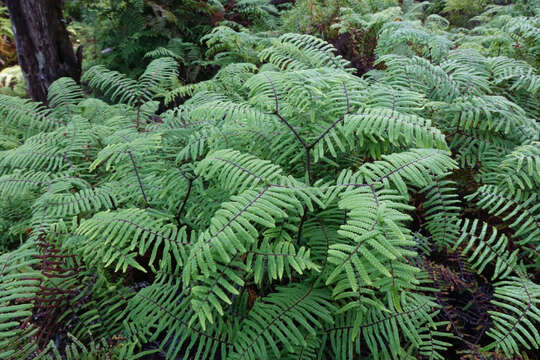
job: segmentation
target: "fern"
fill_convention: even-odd
[[[160,245],[164,246],[163,261],[169,261],[173,258],[181,263],[182,259],[183,245],[187,244],[185,229],[179,229],[173,226],[165,226],[160,224],[166,220],[162,217],[156,216],[141,209],[128,209],[112,212],[103,212],[95,214],[92,218],[85,221],[77,228],[75,237],[66,242],[66,246],[75,250],[89,263],[101,262],[105,267],[115,263],[115,270],[122,269],[126,271],[128,264],[141,270],[146,271],[134,258],[137,254],[133,249],[138,249],[138,254],[142,255],[151,249],[150,266],[155,269],[153,263]]]
[[[468,260],[476,271],[481,272],[494,260],[496,261],[492,279],[504,279],[513,271],[518,271],[517,256],[517,251],[510,253],[507,249],[508,243],[508,239],[503,235],[498,236],[496,228],[491,228],[485,223],[479,228],[477,219],[471,222],[466,219],[462,223],[462,234],[454,246],[456,248],[465,241],[467,241],[465,248],[460,252],[464,255],[469,255]]]
[[[499,282],[496,285],[494,304],[500,307],[502,311],[496,311],[490,312],[494,322],[494,327],[488,331],[488,335],[494,339],[494,342],[486,347],[486,349],[497,348],[501,349],[507,356],[518,351],[521,346],[527,349],[539,347],[540,336],[537,329],[533,324],[538,321],[538,309],[536,305],[539,294],[538,285],[530,281],[518,278],[509,278],[508,280]]]
[[[27,322],[32,315],[33,305],[32,301],[38,290],[39,283],[42,278],[40,272],[32,270],[32,265],[39,263],[39,259],[35,258],[36,253],[31,247],[25,246],[17,250],[0,256],[1,269],[0,274],[1,281],[0,286],[1,318],[0,345],[0,356],[7,358],[28,358],[37,348],[36,344],[30,339],[38,333],[40,329]]]
[[[266,60],[282,69],[293,70],[307,69],[326,66],[332,68],[345,70],[347,66],[347,61],[338,56],[333,55],[333,48],[327,43],[314,37],[307,35],[287,34],[282,36],[271,46],[260,52],[261,59]]]
[[[278,343],[290,351],[294,351],[293,345],[305,345],[304,335],[307,332],[315,335],[318,328],[322,328],[325,323],[331,323],[332,319],[330,315],[332,310],[328,291],[316,288],[313,283],[311,286],[299,285],[286,288],[280,288],[274,293],[255,304],[250,313],[250,317],[245,321],[240,329],[240,334],[233,345],[232,359],[245,359],[268,358],[270,352],[279,357]],[[291,332],[285,335],[282,329],[285,325]],[[278,342],[268,341],[268,339],[278,339]]]
[[[538,211],[537,196],[534,194],[529,197],[524,199],[519,192],[514,195],[507,193],[507,192],[492,185],[488,185],[480,188],[476,193],[472,194],[469,198],[476,198],[478,206],[486,210],[491,214],[501,217],[504,222],[514,221],[507,226],[515,230],[514,236],[519,239],[517,243],[521,246],[521,250],[528,254],[527,256],[534,257],[537,250],[537,246],[535,246],[535,240],[538,235]]]
[[[139,105],[143,102],[149,100],[152,95],[156,93],[157,86],[177,75],[176,64],[173,58],[159,58],[150,63],[143,74],[139,78],[139,82],[129,78],[118,72],[114,71],[110,71],[104,67],[99,65],[94,67],[87,71],[81,80],[88,83],[89,86],[100,90],[113,101],[123,102],[132,105]]]
[[[213,20],[225,18],[196,45],[192,36],[154,43],[157,49],[146,53],[151,63],[134,78],[97,64],[83,75],[83,88],[70,79],[58,79],[49,89],[48,105],[6,96],[0,97],[0,358],[15,358],[141,358],[158,354],[163,358],[218,359],[443,359],[453,352],[477,358],[531,358],[540,345],[537,278],[539,162],[537,46],[537,22],[519,6],[494,7],[473,19],[473,29],[456,28],[456,12],[433,14],[434,5],[389,0],[351,1],[299,1],[283,14],[283,27],[312,29],[310,34],[253,31],[277,23],[276,9],[268,1],[250,0],[228,5],[215,0],[199,10]],[[144,3],[136,0],[126,11],[115,8],[121,23],[139,32],[145,25]],[[137,38],[130,38],[114,49],[116,58],[141,53]],[[177,8],[151,3],[151,9],[167,14]],[[183,7],[203,5],[186,2]]]

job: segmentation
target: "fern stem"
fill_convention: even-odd
[[[304,206],[304,211],[300,220],[299,227],[298,225],[297,240],[297,244],[300,240],[301,235],[303,227],[303,226],[307,217],[307,208],[308,207]]]
[[[134,169],[139,186],[144,200],[147,207],[150,207],[150,205],[148,201],[145,193],[140,175],[133,156],[131,152],[132,151],[127,151]]]
[[[181,226],[180,217],[186,205],[191,193],[193,183],[198,177],[198,176],[192,179],[188,179],[188,189],[187,189],[185,197],[180,208],[177,213],[175,217],[176,220],[178,225]],[[181,174],[185,177],[184,173]]]
[[[299,135],[298,133],[287,120],[284,119],[279,112],[275,111],[274,114],[291,130],[294,135],[304,148],[305,149],[307,150],[309,147],[305,142]]]

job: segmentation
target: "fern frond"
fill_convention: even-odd
[[[95,65],[84,73],[81,79],[82,82],[87,83],[91,87],[101,91],[113,101],[123,102],[131,105],[135,105],[140,95],[138,82],[116,71],[108,70],[104,65]]]
[[[116,71],[112,71],[101,65],[96,65],[85,72],[81,80],[86,83],[92,88],[98,89],[101,91],[113,101],[121,102],[133,106],[139,106],[144,102],[150,100],[161,83],[177,76],[177,62],[172,58],[159,58],[152,61],[147,67],[144,73],[140,76],[139,81],[134,80]]]
[[[317,329],[323,328],[324,324],[332,324],[331,310],[333,310],[328,291],[317,288],[312,285],[297,284],[279,288],[275,292],[255,303],[249,314],[247,319],[243,321],[234,343],[234,350],[230,358],[234,360],[268,358],[272,356],[278,357],[280,353],[279,346],[291,352],[295,351],[293,346],[306,345],[305,337],[306,332],[316,336]],[[288,333],[283,332],[284,328],[290,329]]]
[[[491,175],[498,170],[501,156],[508,154],[514,149],[516,142],[505,137],[482,131],[472,130],[473,131],[459,132],[454,134],[449,142],[449,147],[457,155],[457,159],[461,167],[473,168],[481,164],[482,168],[491,173]]]
[[[213,58],[218,64],[226,65],[237,62],[247,62],[259,64],[257,49],[265,46],[269,42],[266,37],[253,34],[243,27],[237,31],[230,27],[222,25],[214,27],[212,31],[201,38],[201,42],[204,42],[208,48],[206,55],[209,58]]]
[[[395,88],[381,84],[375,83],[370,85],[366,92],[367,92],[364,102],[368,108],[372,108],[383,107],[399,113],[412,114],[420,115],[427,101],[426,97],[422,94],[402,88]]]
[[[161,278],[156,280],[153,284],[142,289],[130,300],[125,311],[127,324],[131,324],[127,329],[134,336],[144,342],[149,342],[159,340],[160,348],[166,354],[167,358],[175,358],[181,353],[182,349],[198,360],[210,359],[219,356],[227,359],[228,349],[232,346],[231,341],[233,337],[232,331],[220,317],[217,318],[218,322],[206,330],[202,330],[201,326],[197,323],[190,324],[190,320],[193,314],[190,305],[189,296],[183,293],[180,282]]]
[[[411,22],[401,22],[389,22],[383,25],[378,34],[378,40],[377,47],[375,51],[378,57],[391,53],[396,54],[402,54],[404,49],[409,50],[402,55],[415,54],[428,58],[433,62],[437,63],[448,54],[452,44],[450,40],[443,36],[434,35],[425,31],[420,27]]]
[[[156,272],[155,260],[159,260],[159,268],[169,268],[172,260],[179,264],[183,264],[186,251],[185,247],[189,244],[185,227],[179,228],[170,223],[170,217],[153,213],[148,210],[132,208],[123,210],[99,212],[91,218],[82,222],[76,231],[76,235],[65,243],[66,248],[77,253],[90,264],[99,263],[106,267],[114,265],[115,272],[121,269],[125,272],[129,265],[146,273],[146,269],[134,258],[139,255],[150,254],[149,265],[152,270]]]
[[[302,246],[297,250],[292,242],[288,241],[278,241],[270,244],[267,237],[256,250],[248,252],[246,260],[246,264],[248,268],[252,268],[255,283],[261,285],[266,273],[269,281],[282,280],[284,274],[287,274],[290,279],[293,270],[301,275],[312,270],[319,271],[319,267],[310,260],[310,250]]]
[[[415,255],[404,248],[413,245],[408,231],[404,230],[403,222],[410,218],[401,211],[412,209],[405,203],[405,199],[394,191],[384,190],[376,191],[369,186],[357,188],[342,194],[339,204],[340,208],[347,210],[348,217],[346,225],[342,225],[338,233],[348,241],[330,245],[328,252],[328,261],[335,266],[326,281],[327,285],[334,283],[343,272],[348,276],[342,281],[348,281],[348,288],[355,292],[361,287],[374,284],[381,276],[393,277],[384,264],[392,260],[402,259],[404,256]]]
[[[516,231],[513,236],[520,237],[519,244],[523,246],[530,244],[534,246],[536,240],[540,235],[540,205],[538,202],[538,197],[535,193],[528,196],[522,194],[519,190],[514,194],[510,193],[496,186],[490,185],[486,185],[479,188],[475,193],[468,196],[467,200],[475,199],[478,206],[494,216],[502,217],[502,221],[513,221],[509,226]]]
[[[407,184],[420,188],[427,186],[438,176],[444,175],[449,171],[456,168],[456,164],[449,156],[446,152],[434,149],[414,149],[410,151],[392,154],[383,156],[383,160],[367,163],[361,166],[358,171],[354,173],[349,170],[342,171],[337,180],[337,184],[334,192],[329,192],[330,199],[335,196],[337,191],[342,191],[342,188],[371,186],[373,185],[382,184],[386,187],[394,187],[403,195],[408,194]]]
[[[18,97],[13,97],[4,95],[0,95],[0,113],[2,113],[2,123],[9,126],[27,128],[30,130],[40,130],[45,131],[54,129],[65,124],[60,120],[56,119],[51,113],[50,109],[45,107],[40,103],[34,102]]]
[[[432,298],[422,295],[412,293],[410,294],[405,293],[397,300],[398,308],[394,305],[386,311],[382,311],[376,307],[372,307],[364,316],[357,319],[354,324],[355,330],[360,333],[371,353],[378,358],[387,359],[398,358],[405,355],[406,350],[402,345],[403,339],[407,339],[411,343],[421,347],[423,343],[422,337],[422,333],[430,329],[434,329],[436,327],[433,317],[438,313],[432,310],[438,307]],[[388,301],[391,304],[395,303]]]
[[[260,58],[267,61],[283,70],[295,70],[308,69],[320,67],[327,67],[352,72],[349,62],[338,55],[334,54],[335,48],[325,41],[310,35],[291,34],[285,34],[273,42],[272,46],[265,49],[260,52]]]
[[[48,90],[47,98],[48,100],[48,105],[54,109],[54,114],[60,117],[71,116],[74,110],[74,107],[83,99],[84,95],[81,88],[73,79],[64,77],[58,79],[51,84]]]
[[[247,265],[242,262],[239,256],[235,256],[230,261],[225,264],[217,264],[217,269],[207,277],[201,276],[193,276],[193,286],[190,290],[191,297],[190,302],[193,312],[190,317],[189,324],[196,322],[200,323],[203,330],[215,324],[215,312],[218,316],[224,316],[225,310],[233,304],[234,297],[240,295],[238,288],[245,286],[244,278],[251,272]]]
[[[540,190],[540,142],[533,142],[530,144],[522,145],[506,156],[500,164],[501,173],[500,180],[503,185],[508,187],[512,194],[519,189],[523,191],[530,191],[534,192]]]
[[[380,57],[376,62],[383,63],[387,66],[384,76],[381,80],[388,85],[398,88],[403,88],[420,93],[425,94],[427,98],[437,101],[451,102],[461,94],[459,84],[439,66],[431,64],[428,60],[415,56],[409,58],[392,54]]]
[[[60,351],[55,343],[51,340],[45,349],[44,349],[33,359],[40,360],[98,360],[110,358],[112,355],[114,359],[134,359],[145,356],[155,354],[156,350],[137,351],[137,344],[134,342],[115,344],[110,344],[105,338],[100,341],[96,341],[92,340],[89,344],[85,344],[73,335],[69,333],[67,335],[69,343]]]
[[[458,128],[471,129],[477,129],[483,131],[502,131],[506,134],[512,132],[516,132],[519,127],[525,124],[526,114],[519,106],[501,96],[486,96],[479,97],[459,98],[444,110],[445,113],[454,114],[454,118]]]
[[[150,58],[155,59],[165,57],[173,58],[178,61],[184,61],[183,57],[180,55],[175,53],[174,51],[164,47],[159,47],[155,49],[146,53],[144,57],[146,58]]]
[[[221,208],[216,212],[211,220],[209,229],[200,234],[198,240],[194,244],[189,257],[184,266],[183,275],[184,282],[188,282],[192,276],[200,272],[207,276],[217,270],[216,261],[227,263],[238,253],[244,253],[250,245],[255,244],[259,233],[254,225],[258,225],[267,228],[275,228],[277,220],[283,219],[289,216],[285,210],[302,210],[301,202],[297,198],[296,191],[287,187],[267,185],[245,190],[240,194],[231,197],[230,201],[222,204]]]
[[[34,204],[34,211],[45,211],[49,216],[60,217],[72,216],[83,213],[96,212],[103,209],[111,209],[116,207],[119,202],[121,194],[121,188],[116,184],[109,184],[98,188],[81,190],[75,193],[71,192],[66,193],[62,192],[56,193],[48,192],[41,196]]]
[[[459,252],[464,256],[468,255],[467,260],[478,273],[482,273],[487,266],[493,261],[495,261],[495,268],[492,275],[492,279],[504,279],[514,272],[520,273],[521,271],[517,262],[518,258],[517,250],[510,252],[508,249],[508,238],[503,234],[499,235],[496,228],[490,226],[486,223],[482,223],[480,228],[478,219],[474,219],[471,223],[470,219],[465,219],[458,224],[461,228],[461,235],[454,246],[456,250],[460,245],[464,244],[465,248]]]
[[[446,142],[443,134],[436,128],[432,126],[431,121],[415,115],[410,115],[397,112],[393,110],[382,108],[366,108],[345,118],[346,133],[354,132],[358,136],[361,147],[364,141],[371,141],[376,142],[385,140],[397,146],[407,147],[418,147],[447,149]]]
[[[42,279],[41,273],[33,269],[33,265],[39,263],[38,254],[32,247],[23,245],[20,249],[0,255],[0,357],[5,358],[29,358],[37,349],[37,344],[30,339],[40,330],[29,321],[32,317],[33,300],[39,290],[39,286]]]
[[[502,56],[489,58],[489,62],[490,70],[493,75],[495,83],[499,85],[508,84],[510,91],[521,89],[534,94],[540,90],[540,76],[534,68],[525,62],[518,60]]]
[[[178,70],[177,72],[178,65],[175,59],[170,57],[163,57],[154,60],[149,64],[143,74],[139,78],[139,96],[138,101],[142,102],[150,100],[157,91],[160,86],[167,85],[164,83],[178,77]]]
[[[247,80],[257,71],[257,67],[253,64],[249,63],[234,63],[225,66],[220,69],[213,79],[192,84],[183,85],[170,91],[165,94],[165,103],[168,104],[178,97],[194,96],[197,92],[223,92],[229,95],[237,94]]]
[[[0,166],[16,169],[17,168],[38,171],[55,172],[75,167],[73,163],[68,157],[80,155],[78,151],[70,151],[62,146],[62,144],[35,144],[28,142],[17,148],[4,153],[3,157],[0,161]]]
[[[490,73],[487,59],[474,50],[468,49],[459,49],[461,50],[452,51],[449,55],[440,65],[443,70],[448,74],[454,82],[458,84],[459,88],[462,93],[467,93],[472,95],[479,96],[492,93],[490,79]]]
[[[450,181],[441,180],[436,182],[421,191],[425,194],[426,199],[423,205],[425,210],[426,220],[425,228],[429,231],[435,244],[449,246],[455,242],[459,236],[459,228],[460,202],[456,193],[455,183]]]
[[[510,357],[520,352],[520,347],[527,349],[538,349],[540,344],[540,335],[538,331],[538,326],[540,323],[540,310],[537,305],[540,299],[540,286],[528,279],[514,277],[510,277],[505,280],[495,283],[495,289],[494,298],[491,302],[498,307],[498,310],[489,312],[495,325],[487,331],[487,335],[495,340],[492,343],[484,347],[484,350],[489,350],[494,348],[499,349],[507,356]]]
[[[133,155],[146,154],[156,151],[161,147],[162,139],[162,134],[155,133],[145,137],[136,137],[133,139],[125,139],[121,142],[114,142],[108,145],[98,153],[94,161],[90,165],[89,170],[93,171],[104,164],[106,170],[110,169],[113,165],[129,163]]]
[[[0,176],[0,194],[5,197],[15,196],[21,194],[31,191],[38,191],[50,185],[54,181],[69,176],[69,173],[55,173],[39,171],[15,171],[8,175]]]
[[[267,160],[261,160],[249,154],[243,154],[237,151],[226,149],[212,153],[200,162],[197,167],[196,173],[206,178],[212,177],[216,178],[219,182],[225,184],[225,188],[240,193],[247,189],[251,189],[259,185],[266,185],[278,183],[282,175],[282,169],[278,166],[273,164]],[[219,175],[214,174],[219,170]]]

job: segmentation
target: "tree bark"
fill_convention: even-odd
[[[19,62],[25,79],[28,93],[33,100],[47,102],[47,90],[50,84],[61,77],[71,77],[79,82],[81,73],[81,62],[79,51],[75,54],[72,47],[62,14],[62,0],[6,0],[7,5],[13,29]]]

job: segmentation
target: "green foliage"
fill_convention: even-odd
[[[405,1],[316,2],[312,6],[340,9],[332,31],[350,33],[354,23],[370,37],[376,69],[357,77],[355,66],[327,42],[312,35],[260,33],[227,21],[204,35],[206,52],[186,38],[158,43],[146,53],[149,63],[136,79],[100,64],[85,72],[82,86],[62,77],[50,86],[48,106],[9,96],[0,96],[0,229],[5,230],[0,239],[0,358],[135,359],[158,353],[166,359],[354,359],[446,359],[452,351],[468,351],[472,356],[531,357],[540,346],[537,271],[540,170],[537,67],[528,57],[505,51],[493,54],[489,32],[464,35],[433,15],[422,25],[424,6]],[[444,298],[475,276],[483,286],[470,291],[485,304],[477,311],[486,317],[476,341],[468,341]],[[239,1],[234,5],[240,15],[262,22],[275,10],[267,1]],[[145,14],[148,5],[166,17],[169,7],[155,3],[111,2],[108,6],[121,13]],[[186,68],[218,66],[214,78],[192,84]],[[205,13],[224,17],[232,11],[216,1],[207,3]],[[527,54],[533,54],[532,31],[524,26],[515,32],[526,42]],[[488,14],[490,21],[516,26],[511,15]],[[308,2],[298,2],[287,15],[290,22]],[[469,35],[485,40],[476,50],[467,45]],[[460,263],[460,275],[452,277],[451,261]],[[183,2],[186,8],[202,7],[199,2]],[[465,317],[474,300],[460,308]]]
[[[130,77],[139,77],[144,70],[146,63],[141,61],[147,53],[151,52],[155,54],[156,48],[171,50],[171,42],[177,41],[190,46],[189,59],[175,51],[179,48],[172,43],[172,50],[177,56],[182,56],[189,82],[194,82],[200,70],[198,66],[206,64],[202,55],[205,50],[204,46],[199,44],[202,37],[210,32],[220,21],[229,20],[242,24],[251,24],[263,30],[275,26],[277,19],[277,9],[267,0],[243,0],[231,2],[223,1],[204,1],[192,0],[179,2],[171,0],[144,1],[140,0],[102,0],[98,1],[76,0],[66,3],[65,10],[68,17],[73,20],[70,28],[85,50],[85,68],[99,63],[110,69],[122,72]],[[200,73],[203,78],[209,75]]]
[[[32,316],[33,298],[39,289],[41,276],[40,272],[32,269],[32,265],[40,262],[35,256],[36,252],[30,247],[23,245],[17,250],[0,255],[1,270],[0,275],[0,300],[1,308],[0,312],[1,326],[0,336],[1,340],[0,347],[0,355],[4,358],[28,358],[38,347],[31,339],[40,329],[25,320]]]

